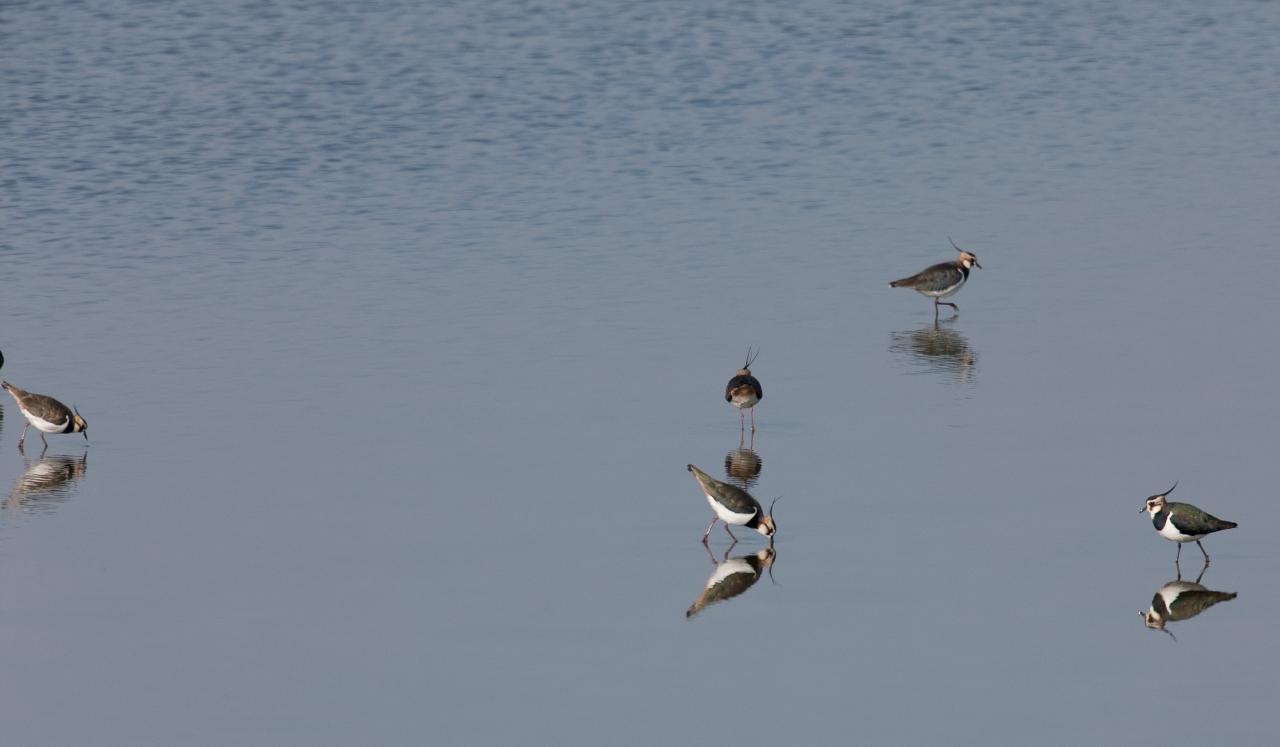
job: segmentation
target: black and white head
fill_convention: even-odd
[[[1167,503],[1166,498],[1176,488],[1177,482],[1175,482],[1174,486],[1160,494],[1154,495],[1147,498],[1143,507],[1139,509],[1140,513],[1145,512],[1153,517],[1158,513],[1164,509]]]
[[[742,375],[751,376],[750,366],[754,363],[760,352],[757,348],[753,354],[751,346],[750,348],[749,346],[743,367],[737,371],[737,375]]]
[[[1145,627],[1154,630],[1158,630],[1165,633],[1170,636],[1173,640],[1177,640],[1173,633],[1166,628],[1166,618],[1162,615],[1153,607],[1145,611],[1138,612],[1143,618]]]
[[[951,244],[960,254],[959,263],[967,269],[975,267],[982,268],[978,261],[976,255],[958,247],[952,239],[948,237]]]
[[[72,432],[82,432],[87,441],[87,421],[78,413],[78,407],[73,405],[74,414]]]
[[[768,514],[761,518],[756,527],[756,531],[767,537],[772,538],[776,531],[776,524],[772,515],[773,508],[777,501],[782,496],[780,496],[771,503]]]

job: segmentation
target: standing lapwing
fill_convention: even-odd
[[[1210,559],[1199,540],[1211,533],[1237,527],[1236,523],[1219,519],[1190,504],[1166,501],[1167,496],[1176,488],[1176,484],[1164,493],[1149,497],[1139,512],[1147,512],[1152,518],[1154,527],[1161,537],[1178,543],[1178,552],[1175,561],[1176,565],[1180,559],[1181,547],[1183,543],[1194,541],[1202,551],[1207,566]]]
[[[952,245],[960,254],[958,260],[936,264],[912,276],[890,282],[890,287],[905,287],[913,289],[919,293],[934,299],[936,318],[939,305],[947,305],[958,311],[958,305],[940,300],[958,292],[968,279],[972,267],[982,268],[977,260],[976,255],[961,249],[948,237]]]
[[[693,603],[686,611],[686,619],[691,619],[708,606],[734,598],[742,594],[752,587],[766,570],[772,575],[772,568],[777,556],[774,546],[770,546],[754,554],[748,554],[732,558],[727,557],[732,545],[725,552],[723,561],[718,563],[711,557],[712,563],[715,568],[705,584],[704,589]]]
[[[1237,593],[1210,590],[1200,583],[1208,564],[1206,563],[1197,579],[1193,582],[1181,580],[1180,571],[1176,579],[1161,586],[1154,595],[1148,610],[1139,612],[1147,628],[1164,632],[1176,640],[1175,636],[1165,627],[1167,623],[1188,620],[1202,613],[1218,603],[1233,600],[1237,597]]]
[[[728,527],[737,524],[754,530],[771,539],[777,529],[771,514],[766,515],[760,503],[746,491],[733,485],[716,480],[690,463],[687,468],[693,475],[701,487],[715,515],[702,538],[704,545],[717,520],[724,522],[726,530],[736,543],[737,538]]]
[[[764,397],[760,382],[752,374],[750,367],[758,356],[760,350],[756,350],[753,356],[750,346],[744,365],[729,381],[725,390],[725,400],[740,410],[740,431],[745,429],[745,414],[742,410],[751,410],[751,429],[754,434],[756,429],[754,423],[754,406]]]
[[[23,447],[28,426],[35,425],[40,433],[42,441],[47,449],[48,445],[44,433],[67,433],[82,432],[87,441],[87,423],[80,414],[52,397],[28,392],[5,381],[0,384],[14,398],[27,421],[18,443],[19,450]]]

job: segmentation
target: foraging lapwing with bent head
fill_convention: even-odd
[[[1204,537],[1211,533],[1237,527],[1236,523],[1219,519],[1191,504],[1167,501],[1167,496],[1178,486],[1176,481],[1174,486],[1163,493],[1149,497],[1139,512],[1147,512],[1151,517],[1155,528],[1161,537],[1178,543],[1178,550],[1175,560],[1176,565],[1180,559],[1181,547],[1183,543],[1194,541],[1201,550],[1207,566],[1210,560],[1200,541]]]
[[[51,397],[30,392],[4,381],[0,384],[15,400],[27,421],[18,443],[19,449],[23,447],[28,426],[35,425],[40,433],[42,441],[47,449],[48,445],[44,433],[82,433],[87,441],[87,423],[78,412]]]
[[[750,346],[743,367],[729,380],[725,390],[725,400],[740,410],[740,431],[745,428],[744,410],[751,410],[751,429],[754,434],[756,429],[754,423],[754,407],[763,397],[763,391],[760,382],[752,374],[750,367],[758,356],[760,350],[756,350],[753,356]]]
[[[936,318],[939,305],[947,305],[958,311],[956,304],[940,300],[955,295],[966,282],[973,267],[981,268],[976,255],[961,249],[948,237],[952,245],[960,254],[957,260],[935,264],[914,275],[890,282],[890,287],[904,287],[914,289],[919,293],[934,299]]]
[[[777,528],[771,515],[772,504],[769,515],[765,513],[760,503],[746,491],[733,485],[715,479],[691,464],[687,464],[687,469],[695,478],[701,487],[715,515],[701,540],[705,544],[712,529],[717,521],[723,521],[727,532],[736,543],[737,538],[728,527],[731,525],[743,526],[755,530],[764,536],[772,538]]]

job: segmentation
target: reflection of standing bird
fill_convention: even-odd
[[[725,456],[725,470],[729,479],[745,489],[749,488],[755,484],[762,469],[762,458],[750,448],[740,447],[730,451]]]
[[[1166,501],[1167,496],[1176,488],[1176,481],[1174,486],[1164,493],[1149,497],[1140,511],[1148,513],[1152,518],[1154,527],[1162,538],[1179,543],[1175,564],[1180,558],[1181,545],[1194,540],[1203,553],[1206,566],[1210,559],[1199,540],[1210,533],[1237,527],[1236,523],[1219,519],[1190,504]]]
[[[737,538],[728,527],[732,524],[754,529],[766,537],[771,537],[777,531],[772,515],[766,515],[760,503],[746,491],[733,485],[716,480],[690,463],[687,468],[698,482],[715,514],[702,539],[704,545],[710,532],[717,520],[723,521],[727,532],[736,543]]]
[[[27,428],[34,424],[40,432],[43,445],[48,448],[44,433],[65,433],[82,432],[87,441],[87,423],[79,414],[57,400],[48,396],[29,392],[4,381],[0,385],[13,396],[27,421],[18,443],[19,449],[23,446]]]
[[[961,249],[951,240],[952,246],[961,253],[957,260],[935,264],[914,275],[890,282],[890,287],[905,287],[913,289],[919,293],[934,299],[936,318],[939,305],[947,305],[958,311],[958,305],[940,300],[955,294],[967,281],[972,267],[982,268],[977,261],[976,255]]]
[[[690,619],[710,605],[737,597],[746,591],[757,582],[764,571],[770,569],[776,558],[776,550],[771,546],[756,553],[725,560],[716,565],[716,569],[707,581],[703,591],[686,611],[686,618]]]
[[[1147,611],[1138,613],[1143,616],[1147,628],[1166,632],[1173,638],[1173,633],[1165,629],[1166,623],[1183,621],[1196,616],[1218,603],[1235,599],[1238,593],[1213,591],[1201,585],[1199,577],[1195,582],[1182,581],[1179,576],[1177,580],[1166,583],[1157,590]]]
[[[753,357],[750,347],[744,365],[728,383],[725,390],[725,400],[734,406],[740,409],[740,429],[745,428],[744,415],[743,410],[751,410],[751,429],[754,434],[756,429],[754,423],[754,406],[764,397],[760,382],[752,374],[750,367],[758,355],[758,349]]]

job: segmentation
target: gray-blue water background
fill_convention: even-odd
[[[1280,151],[1280,5],[1268,2],[433,2],[305,3],[10,2],[0,9],[0,340],[6,380],[80,406],[90,437],[53,436],[47,457],[14,448],[24,419],[6,397],[1,440],[0,614],[0,712],[6,744],[1203,744],[1275,744],[1280,560],[1276,487]],[[714,567],[698,538],[711,514],[684,465],[723,475],[739,426],[721,391],[749,346],[759,346],[755,494],[778,501],[775,578],[685,620]],[[1178,479],[1176,495],[1241,525],[1205,541],[1214,561],[1201,583],[1240,596],[1157,633],[1137,615],[1174,574],[1174,550],[1136,509]],[[983,262],[936,329],[928,300],[886,282],[952,256],[948,235]],[[762,550],[763,538],[743,529],[732,557]],[[1182,554],[1185,576],[1200,571],[1194,544]],[[728,536],[716,529],[711,550],[722,559]]]

